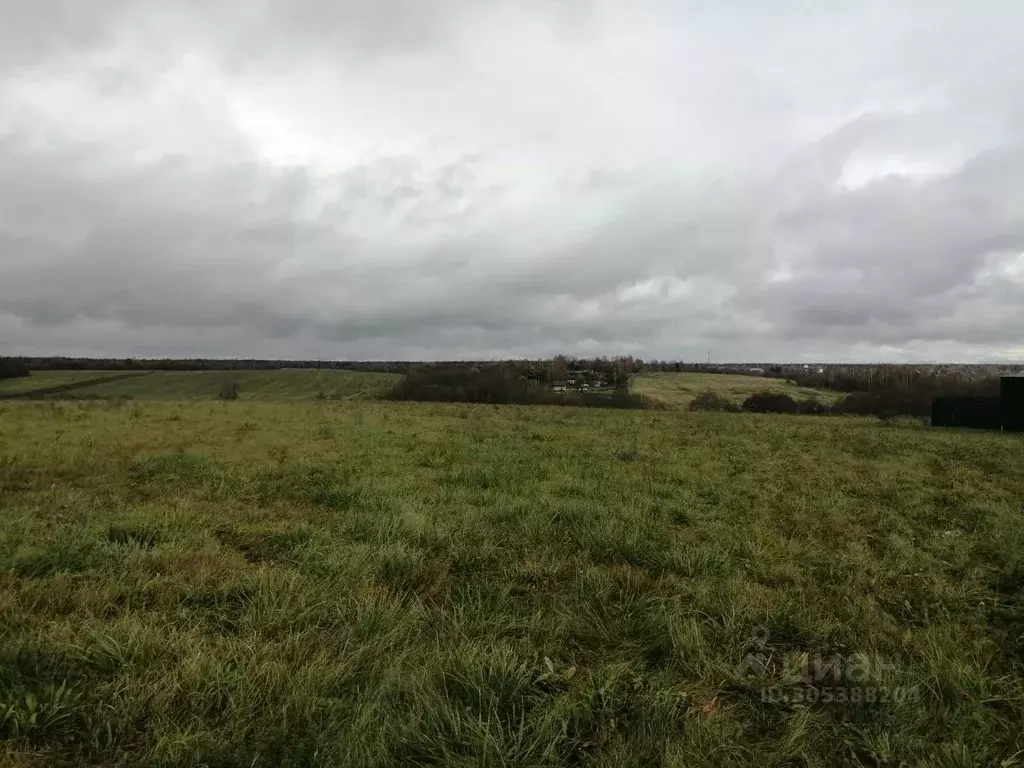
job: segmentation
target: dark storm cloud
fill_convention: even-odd
[[[1024,296],[1024,24],[1024,14],[1011,3],[780,4],[769,13],[755,3],[699,4],[581,2],[244,2],[7,1],[0,36],[0,328],[6,351],[29,353],[437,357],[577,352],[702,358],[710,348],[718,359],[1023,356],[1019,330]]]

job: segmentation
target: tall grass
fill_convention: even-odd
[[[1024,529],[1020,524],[1024,445],[1019,436],[888,428],[860,419],[411,403],[258,403],[237,401],[0,403],[0,761],[15,765],[299,766],[486,765],[681,766],[744,765],[1016,765],[1024,744]],[[836,701],[835,691],[887,691],[873,701]]]

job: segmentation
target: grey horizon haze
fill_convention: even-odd
[[[619,354],[661,359],[774,360],[1017,362],[1024,360],[1024,4],[1011,0],[806,1],[586,0],[219,0],[0,0],[0,354],[371,359],[434,359]]]

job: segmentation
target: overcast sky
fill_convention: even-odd
[[[0,0],[0,354],[416,359],[631,353],[645,358],[743,360],[1024,360],[1024,5],[1018,0],[629,0]]]

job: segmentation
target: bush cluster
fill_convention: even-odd
[[[736,412],[740,411],[740,407],[728,398],[713,391],[705,391],[697,396],[689,405],[689,410],[694,411],[723,412]]]
[[[925,417],[931,413],[931,395],[909,392],[898,387],[887,390],[877,389],[871,392],[856,392],[848,393],[836,403],[828,404],[814,398],[796,399],[787,394],[766,390],[752,394],[740,406],[718,393],[708,391],[700,394],[689,406],[690,410],[701,411],[825,415],[846,415],[876,416],[883,419],[892,419],[900,416]]]
[[[812,414],[826,413],[830,411],[828,406],[815,399],[797,400],[786,394],[765,390],[748,396],[740,405],[722,395],[712,391],[704,391],[689,406],[690,411],[739,412],[791,414],[807,413]]]
[[[225,382],[218,391],[217,395],[217,399],[227,401],[231,401],[239,399],[240,391],[240,385],[236,382]]]
[[[412,367],[384,398],[392,400],[505,404],[567,405],[593,407],[628,408],[639,409],[653,407],[652,401],[640,395],[621,389],[611,392],[554,392],[542,383],[528,379],[511,365],[499,363],[490,365],[425,364]]]

